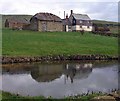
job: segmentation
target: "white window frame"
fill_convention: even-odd
[[[81,20],[78,22],[83,23],[83,21]]]

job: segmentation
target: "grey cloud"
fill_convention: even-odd
[[[2,6],[2,13],[8,13],[6,12],[13,13],[14,13],[18,10],[15,8],[14,7],[12,4],[8,3],[4,4]]]
[[[118,6],[117,2],[87,2],[85,1],[89,1],[90,0],[86,0],[84,1],[86,2],[81,2],[78,0],[74,0],[76,1],[71,0],[67,1],[69,0],[63,1],[64,0],[58,1],[54,0],[50,1],[46,1],[40,0],[42,1],[36,0],[38,1],[32,0],[24,0],[26,1],[22,0],[20,1],[10,0],[13,1],[12,3],[8,0],[10,2],[6,2],[2,4],[3,8],[2,13],[5,14],[3,13],[7,14],[6,13],[10,14],[14,13],[13,14],[17,13],[18,15],[18,13],[27,14],[34,14],[40,12],[50,12],[55,14],[61,17],[62,19],[64,15],[64,11],[66,11],[66,13],[70,14],[70,10],[73,9],[75,13],[84,13],[88,14],[91,18],[92,19],[99,19],[108,20],[117,21],[118,17]],[[16,3],[20,5],[16,6],[15,5]],[[22,10],[20,7],[22,7],[24,8]],[[100,1],[98,0],[92,0],[95,1]],[[27,7],[24,7],[25,6],[27,5]],[[107,0],[103,0],[105,1]],[[113,0],[109,0],[111,1]],[[116,1],[118,0],[114,0]],[[26,8],[28,9],[25,9]]]
[[[110,20],[117,21],[118,17],[118,7],[117,3],[100,3],[96,5],[93,6],[95,7],[89,8],[91,9],[87,10],[87,14],[88,13],[92,15],[93,13],[93,15],[96,14],[96,16],[93,17],[93,18],[106,20]],[[97,15],[98,14],[98,17]]]

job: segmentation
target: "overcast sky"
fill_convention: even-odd
[[[61,17],[62,18],[64,18],[64,10],[68,15],[70,14],[70,10],[73,10],[74,13],[87,14],[88,14],[91,19],[97,19],[113,21],[118,21],[118,1],[120,0],[0,0],[0,8],[1,6],[0,14],[28,14],[33,15],[39,12],[49,12],[57,15]]]

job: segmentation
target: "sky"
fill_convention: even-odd
[[[40,12],[45,12],[52,13],[62,18],[63,20],[64,16],[64,10],[66,14],[70,15],[70,10],[73,10],[74,13],[84,14],[88,14],[88,16],[92,19],[102,20],[113,21],[118,21],[118,4],[119,0],[0,0],[0,14],[22,14],[33,15]]]

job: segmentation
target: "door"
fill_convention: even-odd
[[[42,24],[42,31],[47,31],[47,24],[48,23],[44,22]]]

